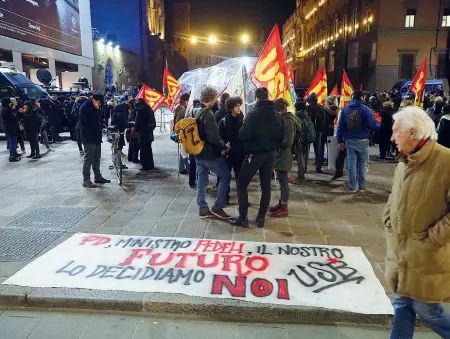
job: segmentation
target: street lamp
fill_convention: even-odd
[[[191,42],[192,44],[196,44],[198,42],[198,38],[194,36],[191,37]]]
[[[105,42],[104,38],[102,38],[99,40],[100,43],[104,43]]]
[[[214,35],[210,35],[208,39],[209,43],[213,45],[216,44],[217,40],[216,36]]]
[[[112,46],[114,44],[112,42],[108,42],[108,46]]]
[[[243,34],[241,37],[241,42],[245,44],[249,42],[249,36],[247,34]]]

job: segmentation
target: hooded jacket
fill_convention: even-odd
[[[285,137],[283,143],[280,147],[275,157],[275,169],[279,171],[289,172],[292,168],[293,156],[291,148],[294,142],[296,131],[301,128],[301,122],[299,118],[295,115],[289,112],[281,115],[284,122]]]
[[[121,103],[117,105],[116,105],[114,109],[114,112],[111,119],[111,125],[117,126],[119,129],[123,129],[123,130],[127,127],[128,123],[129,112],[128,111],[128,105],[125,103]]]
[[[81,106],[87,101],[88,101],[88,97],[84,96],[80,96],[75,99],[75,102],[72,109],[71,115],[74,122],[76,122],[76,127],[79,128],[79,115]]]
[[[90,99],[81,106],[79,116],[79,124],[80,128],[81,140],[83,144],[100,144],[102,141],[102,127],[100,117],[101,112],[100,109],[97,109],[92,102],[92,99]]]
[[[440,120],[437,130],[438,136],[438,143],[447,148],[450,148],[450,114],[448,114],[443,116]]]
[[[39,110],[35,109],[33,109],[30,105],[29,112],[23,113],[23,125],[26,132],[27,133],[36,133],[40,131],[41,127],[41,118],[39,114]]]
[[[352,99],[348,105],[342,109],[340,114],[336,132],[338,143],[344,143],[344,140],[349,139],[368,139],[370,135],[370,130],[377,130],[380,126],[377,122],[372,112],[368,107],[364,105],[362,101],[358,100]],[[359,132],[353,133],[349,132],[347,128],[347,119],[349,114],[351,110],[357,110],[360,112],[361,120],[361,128]]]
[[[316,138],[319,138],[320,133],[323,133],[322,134],[326,132],[326,115],[324,107],[316,103],[313,103],[306,107],[306,109],[314,125],[316,132]]]
[[[332,106],[325,106],[325,132],[327,137],[335,135],[334,134],[334,122],[337,116],[339,108],[334,105],[330,105]]]
[[[238,158],[242,158],[244,155],[244,142],[240,140],[239,135],[239,131],[242,126],[244,121],[244,117],[242,113],[236,117],[233,117],[229,111],[224,118],[219,121],[218,127],[219,135],[222,140],[225,144],[230,143],[231,148],[229,154],[229,156]]]
[[[145,104],[145,105],[136,106],[134,110],[136,114],[135,117],[135,129],[138,134],[138,139],[141,146],[146,145],[154,141],[154,136],[153,132],[156,127],[156,122],[154,112],[150,106]]]
[[[228,112],[227,111],[225,107],[225,105],[221,105],[219,109],[219,110],[214,113],[217,125],[224,117],[226,117]]]
[[[16,116],[10,106],[1,106],[0,110],[1,122],[2,122],[3,128],[7,137],[12,137],[17,136],[19,132],[19,128],[17,116]]]
[[[408,297],[426,303],[437,303],[450,299],[450,286],[449,282],[450,272],[450,173],[447,168],[450,161],[450,150],[438,144],[434,141],[428,141],[420,150],[409,156],[401,156],[399,163],[394,173],[392,191],[382,216],[382,220],[385,226],[387,249],[385,272],[386,281],[397,294],[403,297]]]
[[[285,136],[284,122],[281,116],[277,111],[275,105],[272,101],[258,101],[251,112],[247,114],[244,120],[244,123],[239,132],[239,138],[245,142],[245,151],[248,153],[260,153],[274,151],[283,143]]]

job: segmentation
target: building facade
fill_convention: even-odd
[[[189,58],[189,54],[190,22],[190,5],[189,1],[181,1],[174,1],[172,7],[173,5],[173,19],[174,47],[174,51],[184,58],[187,61]]]
[[[298,0],[296,10],[283,27],[283,44],[287,58],[293,65],[297,86],[308,86],[319,67],[326,67],[328,74],[329,88],[341,82],[342,70],[346,70],[354,87],[370,90],[390,90],[398,80],[412,79],[425,58],[429,59],[429,71],[428,78],[447,78],[448,35],[450,24],[450,0]]]
[[[137,86],[139,80],[139,76],[141,71],[140,66],[140,60],[139,56],[131,52],[106,44],[100,40],[96,40],[94,43],[94,65],[92,73],[93,73],[93,87],[97,90],[102,92],[105,90],[106,86],[113,85],[120,90],[124,90],[130,86]]]

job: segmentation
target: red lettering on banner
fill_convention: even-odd
[[[278,284],[278,299],[281,299],[290,300],[289,292],[288,287],[288,281],[285,279],[276,279]]]
[[[235,253],[238,254],[244,253],[243,252],[244,243],[229,242],[210,240],[198,240],[196,248],[195,246],[194,252],[211,252],[229,254]]]
[[[127,266],[132,264],[135,259],[141,259],[144,255],[146,256],[150,255],[153,251],[153,249],[133,249],[132,252],[132,254],[123,262],[118,265],[125,266]]]
[[[89,243],[92,243],[92,246],[98,246],[103,245],[110,242],[111,240],[111,238],[110,237],[94,235],[91,235],[84,237],[82,241],[79,244],[79,246],[85,245]]]
[[[211,294],[216,295],[223,295],[223,288],[224,286],[233,297],[239,297],[246,298],[246,277],[239,276],[235,278],[235,283],[233,284],[228,276],[222,275],[214,275],[213,280],[213,284]]]
[[[206,268],[216,267],[218,266],[220,262],[219,261],[220,257],[219,254],[214,254],[214,258],[212,262],[210,263],[206,263],[205,260],[207,255],[199,255],[198,264],[199,267]]]
[[[257,297],[265,297],[271,295],[273,291],[273,284],[269,281],[265,279],[259,278],[254,280],[253,280],[250,287],[251,289],[252,294]]]
[[[175,253],[173,252],[168,252],[166,258],[158,262],[157,260],[164,254],[162,253],[157,253],[153,254],[151,259],[149,261],[149,265],[154,266],[160,266],[169,264],[173,260]]]
[[[175,268],[186,268],[186,262],[189,257],[195,257],[198,255],[194,253],[177,253],[177,256],[180,257],[181,257],[181,259],[175,266]]]
[[[261,256],[252,256],[254,257],[249,257],[246,261],[246,266],[254,271],[256,271],[260,272],[264,271],[268,268],[269,264],[268,258]],[[255,267],[255,265],[254,265],[256,261],[260,261],[261,265],[260,267]]]
[[[223,271],[227,272],[231,272],[232,271],[231,267],[233,266],[231,265],[235,265],[236,273],[236,275],[241,276],[246,276],[253,272],[251,270],[243,271],[243,267],[244,265],[242,263],[245,257],[242,255],[224,255],[223,258],[224,258]]]

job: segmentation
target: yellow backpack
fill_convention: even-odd
[[[200,113],[197,118],[192,118],[188,117],[181,120],[175,125],[175,132],[178,133],[179,139],[184,149],[185,153],[192,155],[197,155],[201,153],[204,147],[204,141],[202,141],[199,134],[197,122],[200,117],[206,112],[207,108],[204,108]]]

